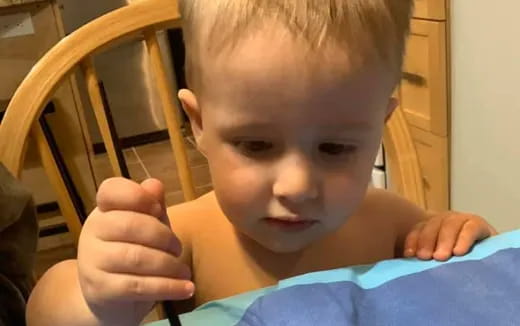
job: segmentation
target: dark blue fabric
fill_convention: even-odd
[[[520,249],[505,249],[481,260],[451,263],[390,281],[376,288],[364,289],[352,282],[318,283],[306,285],[298,285],[270,293],[257,299],[247,310],[238,324],[240,326],[270,326],[361,325],[400,325],[425,325],[462,326],[467,325],[520,326]]]

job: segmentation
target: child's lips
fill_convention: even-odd
[[[284,231],[293,232],[303,231],[310,228],[315,225],[319,221],[313,220],[300,218],[298,217],[294,218],[294,217],[289,218],[281,217],[269,217],[262,220],[268,225],[279,229]]]

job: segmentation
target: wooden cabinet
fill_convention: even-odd
[[[448,138],[437,136],[413,126],[410,129],[418,156],[421,170],[422,178],[425,190],[426,204],[428,209],[438,211],[444,211],[449,209],[449,193],[448,189],[449,185],[448,146]]]
[[[406,56],[403,69],[403,79],[401,85],[401,105],[410,124],[440,136],[447,136],[448,120],[447,75],[446,32],[446,23],[420,20],[413,19],[411,26],[411,34],[408,41]]]
[[[415,0],[415,8],[414,17],[419,18],[435,20],[445,20],[447,16],[447,10],[446,6],[447,4],[445,0]]]
[[[444,211],[450,209],[450,185],[449,181],[450,143],[450,134],[449,63],[448,12],[449,8],[445,0],[416,0],[414,17],[411,23],[411,32],[408,41],[406,54],[403,67],[403,77],[398,92],[401,107],[408,123],[419,161],[425,192],[426,205],[427,209],[435,211]]]

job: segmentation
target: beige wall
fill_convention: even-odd
[[[484,215],[501,231],[520,228],[520,18],[520,0],[491,1],[487,0],[452,0],[452,169],[451,184],[452,208],[456,210],[472,211]]]

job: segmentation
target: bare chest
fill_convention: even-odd
[[[216,234],[212,237],[205,237],[204,241],[195,242],[193,249],[193,261],[194,279],[197,289],[195,298],[197,306],[207,302],[276,284],[280,280],[307,273],[323,270],[373,263],[394,257],[395,238],[384,225],[372,225],[365,223],[359,223],[354,219],[345,224],[343,228],[302,252],[291,254],[277,254],[269,251],[250,241],[243,241],[231,228],[227,232]]]

